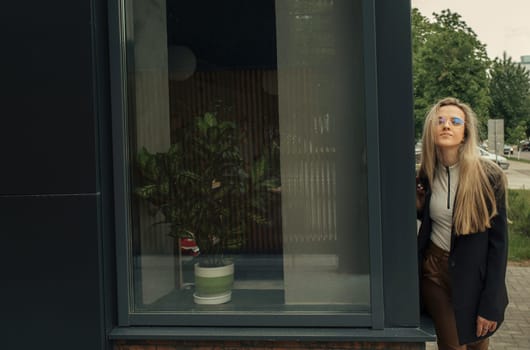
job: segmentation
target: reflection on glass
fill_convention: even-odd
[[[134,0],[128,14],[131,80],[130,113],[131,143],[136,152],[132,160],[133,210],[130,242],[132,261],[132,312],[305,312],[353,312],[370,310],[366,173],[361,16],[360,4],[348,0],[330,1],[304,0],[214,1]],[[230,301],[217,305],[197,305],[197,280],[194,275],[196,262],[213,252],[222,253],[222,258],[235,264]]]

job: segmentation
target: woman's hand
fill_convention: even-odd
[[[488,332],[492,332],[496,330],[497,326],[497,322],[488,320],[480,316],[477,316],[477,320],[476,335],[478,337],[485,336]]]
[[[422,211],[425,203],[425,189],[424,187],[419,180],[419,177],[416,177],[416,207],[417,211]]]

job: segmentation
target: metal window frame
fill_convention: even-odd
[[[118,327],[139,326],[192,326],[213,327],[221,325],[231,327],[250,325],[258,327],[303,327],[332,328],[336,327],[384,329],[382,241],[379,148],[379,130],[377,84],[377,70],[375,40],[375,6],[372,0],[362,0],[364,64],[364,90],[367,141],[368,182],[369,234],[371,312],[357,313],[330,313],[325,315],[314,313],[287,314],[283,313],[274,314],[246,313],[228,315],[215,313],[197,315],[185,314],[133,314],[130,309],[130,292],[132,285],[130,274],[130,246],[128,237],[130,230],[130,206],[128,201],[130,197],[129,160],[129,147],[127,117],[128,109],[127,98],[128,82],[127,35],[125,23],[127,0],[114,0],[109,2],[109,42],[112,118],[113,157],[116,244],[117,292]]]

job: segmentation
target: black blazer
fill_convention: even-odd
[[[479,315],[489,320],[497,321],[497,330],[503,321],[505,310],[508,304],[508,299],[505,281],[508,251],[506,200],[504,186],[499,186],[500,176],[490,179],[495,189],[498,213],[491,221],[491,228],[485,231],[466,235],[455,235],[454,230],[451,239],[451,249],[449,257],[449,270],[452,293],[452,301],[454,309],[459,339],[461,344],[467,344],[492,335],[492,333],[488,333],[485,337],[476,337],[476,320]],[[426,190],[425,206],[422,213],[418,213],[421,223],[417,239],[419,274],[421,279],[421,269],[425,250],[429,244],[432,228],[432,224],[429,212],[431,192],[426,179],[420,179]]]

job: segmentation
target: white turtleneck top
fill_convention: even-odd
[[[450,251],[451,243],[451,238],[453,219],[453,210],[455,198],[459,177],[459,163],[449,167],[441,165],[437,166],[432,187],[432,193],[430,203],[430,216],[432,220],[432,230],[431,239],[434,244],[446,251]]]

